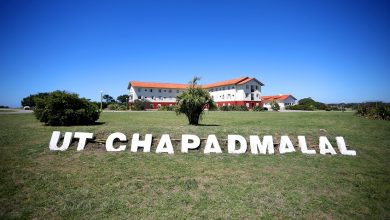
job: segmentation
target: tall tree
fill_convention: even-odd
[[[203,115],[205,108],[210,107],[208,108],[214,107],[215,104],[213,100],[208,91],[198,86],[197,87],[197,82],[201,79],[198,77],[194,77],[189,83],[188,88],[181,94],[177,96],[177,100],[176,102],[177,106],[176,110],[175,110],[177,114],[185,114],[187,118],[190,125],[198,125],[202,115]]]
[[[125,95],[121,95],[117,97],[117,101],[122,104],[127,102],[128,96],[129,95],[123,94]]]
[[[102,96],[104,97],[103,98],[107,104],[108,103],[115,102],[114,98],[111,96],[107,94],[106,94]]]

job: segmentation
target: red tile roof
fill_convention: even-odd
[[[186,89],[188,86],[188,84],[165,83],[148,82],[130,81],[129,84],[128,88],[132,87],[131,86],[135,87],[152,88],[162,88],[181,89]],[[256,80],[260,85],[265,85],[261,83],[261,82],[254,78],[246,77],[239,77],[241,78],[237,78],[229,80],[208,84],[201,86],[202,87],[206,89],[211,88],[230,85],[237,85],[235,84],[241,85],[248,82],[252,80]]]
[[[176,89],[186,89],[188,86],[188,84],[184,84],[166,83],[146,82],[130,81],[129,86],[137,87],[150,88],[159,88]]]
[[[262,101],[265,102],[270,102],[274,100],[285,100],[291,96],[292,98],[296,100],[296,98],[294,96],[287,94],[283,95],[279,95],[267,96],[262,96]]]
[[[249,78],[250,77],[239,77],[241,78],[237,78],[229,80],[219,82],[208,84],[207,84],[201,87],[208,89],[206,88],[211,88],[215,87],[231,85],[238,84],[240,82],[245,80]]]

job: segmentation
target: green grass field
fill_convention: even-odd
[[[0,218],[36,218],[40,219],[57,218],[86,219],[119,218],[123,219],[186,218],[271,218],[337,219],[342,218],[390,219],[390,123],[386,121],[375,121],[357,117],[350,113],[331,112],[293,113],[247,112],[210,112],[205,115],[201,126],[188,126],[185,118],[170,112],[136,112],[112,113],[104,112],[99,120],[100,124],[92,126],[54,127],[45,126],[38,122],[32,114],[0,114],[1,180]],[[90,131],[105,139],[109,133],[123,132],[130,138],[132,133],[152,133],[155,137],[167,132],[173,139],[187,133],[205,137],[209,134],[215,134],[222,140],[229,134],[252,135],[273,135],[277,137],[286,134],[292,138],[297,135],[305,135],[311,144],[318,144],[318,136],[325,135],[334,143],[334,136],[344,136],[348,145],[359,153],[356,157],[337,155],[304,155],[299,152],[282,155],[233,155],[225,153],[218,155],[206,155],[197,152],[183,154],[176,150],[174,155],[164,155],[153,153],[131,153],[129,147],[125,152],[111,153],[105,151],[103,146],[88,144],[85,151],[77,152],[74,144],[66,152],[51,152],[47,147],[53,130],[68,131]]]

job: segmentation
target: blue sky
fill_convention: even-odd
[[[254,1],[237,0],[233,1],[134,1],[102,0],[84,1],[0,0],[0,105],[19,106],[22,98],[31,94],[56,90],[67,90],[93,100],[100,100],[100,89],[114,97],[127,93],[127,85],[129,80],[186,83],[194,76],[201,76],[201,84],[245,76],[255,77],[264,83],[263,95],[289,93],[298,98],[311,97],[324,103],[341,102],[356,102],[374,100],[390,101],[390,5],[390,1],[331,0],[285,1],[260,0]]]

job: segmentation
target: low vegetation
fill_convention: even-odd
[[[150,108],[151,103],[149,101],[142,99],[138,99],[136,100],[132,103],[132,104],[130,108],[131,108],[131,110],[139,111],[143,111],[149,108]]]
[[[286,106],[286,109],[289,110],[301,110],[312,111],[316,110],[335,111],[340,111],[345,109],[343,108],[339,108],[338,106],[334,105],[327,105],[323,103],[319,102],[316,101],[309,97],[310,98],[306,98],[299,100],[297,105],[290,106]]]
[[[368,103],[363,103],[358,106],[356,110],[356,114],[359,116],[361,116],[373,119],[390,120],[390,104],[381,102],[366,102]]]
[[[239,105],[235,106],[235,105],[228,106],[224,105],[226,106],[220,106],[219,109],[221,111],[248,111],[248,108],[245,106]]]
[[[99,111],[96,105],[92,104],[88,100],[83,98],[79,98],[77,94],[73,94],[62,91],[56,91],[47,94],[46,96],[40,97],[36,97],[34,100],[35,104],[34,113],[36,117],[39,121],[44,123],[48,125],[57,126],[82,125],[86,125],[93,124],[99,117]]]

